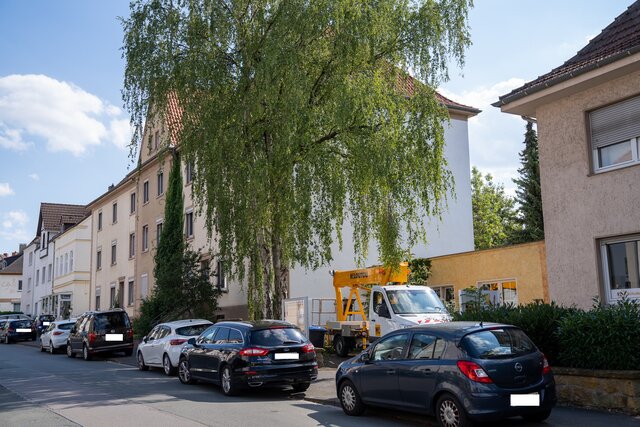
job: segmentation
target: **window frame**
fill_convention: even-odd
[[[115,241],[114,240],[111,244],[111,264],[112,266],[117,264],[117,242]]]
[[[609,260],[607,250],[608,245],[631,242],[637,242],[638,264],[640,264],[640,233],[631,234],[611,237],[599,239],[598,243],[599,251],[599,265],[601,273],[600,276],[602,285],[601,288],[606,303],[610,304],[618,302],[622,297],[623,292],[631,299],[640,300],[640,288],[633,288],[611,289],[611,283],[609,265]],[[640,265],[636,268],[640,269]]]
[[[118,203],[116,202],[115,201],[112,205],[112,224],[117,224],[118,208]]]
[[[190,239],[194,237],[194,219],[193,210],[187,210],[185,213],[185,238]]]
[[[159,171],[157,174],[157,197],[163,196],[164,192],[164,176],[163,171]]]
[[[145,180],[143,183],[143,205],[148,203],[149,201],[149,180]]]
[[[135,232],[131,232],[129,236],[129,258],[131,259],[135,257],[135,250],[136,246],[135,239]]]
[[[102,266],[102,250],[101,248],[96,250],[96,271],[101,270]]]
[[[136,212],[137,204],[137,198],[136,193],[135,191],[130,193],[130,215],[135,213]]]
[[[149,250],[148,239],[148,224],[146,224],[142,226],[142,237],[141,242],[142,252],[146,252]]]

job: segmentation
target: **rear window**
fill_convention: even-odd
[[[211,325],[209,324],[200,324],[198,325],[190,325],[182,327],[176,329],[176,334],[184,336],[198,336]]]
[[[250,337],[250,341],[252,345],[261,346],[276,346],[288,344],[298,344],[306,342],[306,338],[304,336],[298,329],[292,328],[269,328],[271,329],[256,330],[251,332]]]
[[[94,318],[94,330],[98,331],[124,327],[129,329],[130,325],[129,320],[127,315],[123,312],[113,312],[109,313],[104,313],[96,314]]]
[[[21,321],[16,321],[12,322],[13,327],[18,328],[29,328],[29,330],[32,326],[32,322],[28,320],[25,320]]]
[[[501,328],[488,330],[472,333],[463,338],[462,345],[473,358],[490,359],[509,358],[516,357],[532,353],[538,351],[533,343],[522,330],[514,328]]]
[[[66,323],[62,324],[58,324],[57,327],[58,329],[63,330],[70,330],[73,326],[76,323]]]

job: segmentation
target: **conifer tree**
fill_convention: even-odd
[[[518,170],[519,174],[519,178],[512,180],[517,185],[516,196],[516,201],[519,205],[519,212],[518,221],[521,225],[521,228],[515,237],[514,241],[520,243],[540,240],[544,239],[544,229],[540,177],[539,159],[537,135],[532,123],[527,122],[524,143],[525,147],[520,154],[521,166]]]

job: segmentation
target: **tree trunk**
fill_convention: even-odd
[[[272,253],[274,277],[274,287],[273,310],[274,319],[283,319],[282,306],[283,300],[289,297],[289,285],[288,280],[289,276],[288,272],[288,268],[285,263],[282,262],[282,252],[280,244],[277,240],[278,236],[274,232],[274,238],[272,241]]]

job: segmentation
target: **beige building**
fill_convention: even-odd
[[[608,303],[617,301],[625,293],[632,298],[640,299],[640,192],[638,187],[640,178],[640,2],[636,2],[573,57],[554,70],[501,97],[494,105],[509,113],[528,117],[537,121],[549,288],[550,298],[559,303],[590,307],[595,296]]]
[[[7,311],[21,311],[21,297],[23,290],[23,275],[22,273],[24,257],[22,252],[19,256],[4,260],[0,259],[0,312]]]
[[[90,269],[91,257],[91,244],[92,216],[87,216],[85,219],[72,227],[65,230],[54,238],[52,242],[54,246],[54,267],[52,313],[57,317],[73,317],[78,316],[90,308],[89,294],[91,273]]]

